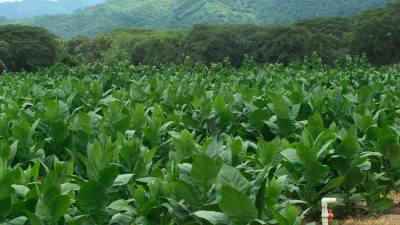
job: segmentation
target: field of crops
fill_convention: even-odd
[[[97,65],[74,68],[59,67],[33,74],[23,73],[0,76],[0,224],[20,225],[24,224],[39,225],[68,224],[72,225],[135,224],[151,225],[196,224],[230,224],[234,225],[259,224],[300,225],[303,220],[319,222],[321,197],[336,196],[341,200],[334,212],[344,216],[357,212],[382,212],[392,208],[392,201],[387,195],[400,187],[400,67],[395,66],[378,70],[362,63],[350,62],[343,68],[324,68],[317,63],[291,66],[273,65],[258,67],[248,62],[239,70],[222,63],[211,67],[186,65],[157,68],[140,66],[116,65],[112,67]]]

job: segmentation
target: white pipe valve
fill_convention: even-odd
[[[333,217],[333,215],[332,211],[328,209],[329,204],[332,204],[337,203],[337,199],[335,198],[324,198],[321,200],[322,212],[321,216],[322,220],[322,225],[329,225],[329,221],[332,221]]]

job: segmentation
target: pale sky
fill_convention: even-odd
[[[0,0],[0,3],[4,3],[17,2],[21,2],[24,0]],[[59,1],[57,0],[47,0],[50,1]]]
[[[20,2],[23,0],[0,0],[0,3],[13,2]]]

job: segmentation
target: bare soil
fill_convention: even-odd
[[[391,194],[391,198],[393,199],[395,204],[394,208],[390,211],[390,214],[366,218],[360,218],[356,217],[343,221],[336,221],[332,224],[335,225],[400,225],[400,192],[396,192]]]

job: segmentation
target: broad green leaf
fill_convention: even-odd
[[[300,225],[299,217],[298,216],[298,212],[296,208],[294,206],[290,205],[289,206],[288,205],[286,209],[286,213],[285,215],[289,223],[287,224]]]
[[[128,184],[134,175],[135,174],[120,174],[122,175],[118,175],[115,180],[113,184],[113,186],[123,186]]]
[[[198,211],[192,214],[197,217],[205,220],[214,225],[223,225],[228,224],[228,220],[227,216],[223,213],[212,211]]]
[[[84,211],[103,211],[107,203],[106,194],[104,187],[100,182],[94,181],[90,181],[86,183],[81,187],[76,200],[78,207]]]
[[[40,220],[38,216],[37,216],[31,212],[28,211],[26,212],[28,217],[31,224],[32,225],[44,225],[42,221]]]
[[[278,133],[288,135],[292,134],[296,129],[295,121],[293,119],[287,118],[277,118],[276,123],[278,127]]]
[[[59,183],[60,182],[59,178],[55,172],[52,172],[48,174],[44,182],[42,192],[42,197],[44,204],[49,204],[53,199],[59,197],[57,196],[61,195],[61,187]]]
[[[175,149],[177,153],[182,159],[190,156],[193,154],[196,148],[195,145],[195,143],[191,135],[188,130],[184,130],[181,134],[179,138],[175,138],[173,141],[173,144]]]
[[[244,155],[245,151],[242,140],[240,137],[236,137],[231,139],[229,145],[231,151],[232,159],[232,163],[233,165],[241,163],[240,162],[240,158]]]
[[[19,216],[21,217],[18,217],[7,222],[7,225],[22,225],[26,224],[26,223],[28,220],[28,218],[24,216]]]
[[[55,198],[51,201],[48,203],[47,207],[49,212],[51,216],[54,220],[57,220],[62,217],[66,214],[69,208],[70,204],[70,200],[69,196],[66,196],[62,195]]]
[[[91,116],[86,113],[82,112],[80,112],[77,117],[80,128],[88,134],[92,133],[93,128],[93,124]]]
[[[314,185],[320,183],[321,183],[325,180],[329,173],[329,167],[320,163],[316,161],[312,161],[306,166],[306,170],[304,172],[304,176],[306,179],[308,184],[310,185]]]
[[[110,224],[128,225],[132,224],[132,222],[133,218],[131,213],[118,213],[114,215],[113,215],[111,219]]]
[[[191,175],[195,182],[203,188],[203,191],[205,191],[215,183],[218,172],[218,169],[215,163],[212,159],[207,156],[203,154],[200,155],[195,157],[193,160]]]
[[[0,199],[0,221],[4,218],[6,218],[11,212],[12,201],[11,200],[11,196],[7,197]]]
[[[114,184],[114,182],[118,176],[119,172],[119,168],[117,166],[111,165],[113,166],[108,166],[99,173],[99,177],[98,181],[102,184],[104,189],[108,189],[110,187]]]
[[[107,206],[107,209],[118,211],[133,212],[134,210],[135,209],[131,206],[129,204],[126,200],[122,199],[118,200],[117,200],[111,203]]]
[[[218,113],[221,113],[225,111],[227,109],[225,108],[226,104],[224,98],[221,94],[218,94],[215,99],[213,103],[214,110]]]
[[[245,193],[249,190],[250,186],[250,182],[236,169],[232,167],[227,165],[223,165],[218,174],[217,179],[217,188],[219,189],[223,186],[228,186],[233,188],[243,193]]]
[[[272,209],[273,214],[274,218],[278,223],[280,225],[291,225],[287,219],[277,211],[274,209]]]
[[[182,199],[190,205],[199,206],[201,205],[201,200],[200,202],[201,197],[201,193],[200,192],[197,188],[182,181],[180,181],[173,184],[173,188],[176,196],[178,199]],[[136,196],[135,199],[137,199]]]
[[[256,207],[258,211],[258,218],[262,218],[263,216],[266,198],[265,197],[266,192],[267,174],[269,171],[270,166],[265,166],[263,170],[257,175],[256,179],[252,182],[251,181],[252,188],[251,186],[250,196],[249,196],[252,202],[254,202]]]
[[[316,113],[308,119],[307,128],[312,135],[315,141],[322,131],[323,133],[324,127],[324,126],[322,118],[320,114],[318,113]]]
[[[387,147],[386,153],[385,157],[390,160],[391,166],[395,169],[400,169],[400,145],[398,144],[394,144],[393,142],[393,144]]]
[[[353,160],[358,150],[358,146],[356,133],[353,131],[348,131],[342,142],[335,151],[336,153],[345,157],[349,162]]]
[[[257,109],[249,114],[249,121],[250,125],[256,128],[260,128],[264,126],[264,121],[267,121],[268,119],[268,113],[266,110],[262,109]]]
[[[296,149],[288,148],[290,149],[286,149],[282,151],[281,150],[281,155],[287,160],[291,163],[301,163],[300,159],[297,154],[297,150]]]
[[[373,201],[368,201],[368,207],[369,209],[374,211],[383,212],[388,210],[392,208],[393,204],[393,200],[392,200],[388,198],[382,198],[378,199],[374,199]]]
[[[275,113],[277,116],[277,118],[284,118],[288,119],[291,118],[291,114],[289,105],[284,99],[284,98],[278,95],[274,94],[273,99],[272,97],[273,102],[273,106],[272,108]]]
[[[231,187],[227,186],[221,186],[220,191],[221,198],[219,201],[219,205],[224,213],[227,215],[230,223],[236,225],[242,225],[250,223],[252,220],[257,218],[257,210],[247,195]]]
[[[354,112],[353,117],[355,124],[361,132],[365,133],[370,126],[374,125],[374,120],[372,116],[368,115],[362,115],[355,113]]]
[[[18,195],[24,198],[25,198],[28,193],[31,190],[26,186],[22,185],[18,185],[14,184],[13,186],[12,184],[13,189],[15,190]]]
[[[337,177],[329,181],[319,192],[319,194],[324,194],[322,193],[328,192],[337,188],[340,187],[345,179],[345,176],[341,176]]]
[[[263,163],[263,165],[269,165],[273,162],[275,154],[279,151],[273,143],[267,143],[262,139],[261,138],[257,144],[257,154],[258,154],[260,159]]]
[[[44,117],[45,119],[50,121],[53,122],[59,121],[63,119],[63,113],[60,106],[59,102],[55,101],[56,100],[52,100],[48,102],[46,106],[46,109]]]
[[[61,185],[61,191],[63,195],[65,195],[71,192],[78,191],[80,188],[81,187],[77,184],[71,183],[64,183],[62,184]]]
[[[358,185],[359,185],[364,177],[359,168],[355,166],[353,166],[353,167],[349,169],[345,176],[345,178],[342,185],[346,192],[349,192]]]
[[[68,137],[70,133],[68,125],[66,122],[58,121],[60,122],[52,122],[50,125],[49,133],[48,134],[50,138],[56,142],[61,142],[65,141]]]
[[[296,149],[297,155],[301,162],[305,167],[307,167],[313,162],[317,160],[317,155],[312,148],[306,146],[302,144],[298,144],[296,147]]]
[[[14,138],[15,138],[21,142],[26,142],[31,136],[31,127],[29,123],[24,119],[22,119],[13,125],[12,134]]]
[[[79,225],[84,224],[84,223],[87,219],[90,216],[86,215],[80,215],[78,216],[66,219],[67,224],[70,225]]]
[[[266,204],[267,202],[268,207],[272,207],[279,202],[280,196],[281,198],[282,189],[276,179],[273,179],[268,182],[265,192]]]
[[[143,105],[141,104],[137,104],[135,107],[135,108],[132,115],[132,126],[134,130],[138,131],[142,131],[146,125],[147,121],[147,118],[145,113],[145,109]]]
[[[0,159],[0,179],[1,179],[6,176],[8,168],[7,168],[8,166],[6,160],[3,160],[1,157]]]

